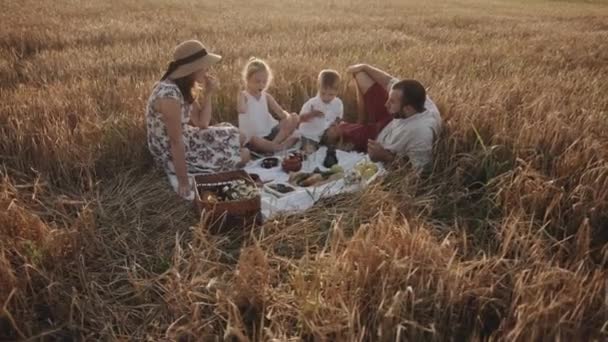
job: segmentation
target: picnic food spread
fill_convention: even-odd
[[[198,189],[202,199],[210,203],[215,203],[227,201],[238,201],[252,198],[260,194],[257,188],[254,184],[248,184],[245,180],[239,179],[222,186],[220,186],[213,188],[198,186]]]
[[[283,160],[282,165],[282,169],[286,172],[296,172],[302,169],[302,158],[298,156],[292,155]]]
[[[304,211],[314,205],[319,199],[333,196],[342,193],[355,191],[369,184],[383,170],[380,165],[370,161],[366,156],[360,153],[331,149],[324,146],[310,155],[300,152],[282,153],[272,156],[261,156],[240,171],[195,176],[195,181],[197,197],[195,202],[199,211],[211,212],[216,220],[223,220],[222,213],[236,217],[253,217],[254,213],[259,213],[267,219],[276,213]]]
[[[278,166],[279,162],[279,159],[275,157],[270,157],[262,160],[261,166],[266,169],[269,169]]]
[[[276,183],[278,184],[272,184],[268,185],[268,187],[282,194],[288,193],[293,191],[296,190],[292,187],[281,183]]]
[[[322,171],[317,167],[312,173],[308,172],[303,172],[291,173],[289,179],[289,183],[297,186],[304,187],[309,187],[314,185],[318,185],[337,180],[344,177],[343,170],[339,165],[335,165],[328,171]]]
[[[325,158],[323,163],[323,167],[330,168],[334,165],[338,164],[338,160],[336,155],[336,151],[334,147],[328,147]]]
[[[378,167],[375,163],[371,162],[364,162],[355,166],[355,170],[365,179],[369,179],[373,176],[378,172]]]

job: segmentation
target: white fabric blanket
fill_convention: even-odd
[[[378,174],[366,182],[354,184],[346,184],[344,179],[342,179],[315,187],[313,186],[304,188],[295,186],[296,190],[280,197],[263,190],[261,194],[262,213],[265,218],[269,218],[279,213],[291,213],[304,211],[313,206],[316,202],[322,198],[334,196],[338,194],[357,191],[363,188],[381,174],[385,172],[382,166],[378,164]],[[262,160],[258,160],[249,164],[245,169],[249,173],[253,173],[258,174],[263,182],[270,181],[268,184],[277,183],[287,183],[289,175],[283,171],[280,166],[270,169],[265,169],[260,166]],[[364,154],[355,152],[349,152],[337,150],[338,164],[344,169],[345,174],[353,170],[354,166],[358,163],[364,160],[369,160],[368,156]],[[326,147],[321,147],[318,151],[311,155],[303,163],[302,172],[311,172],[317,167],[323,171],[328,170],[322,165],[326,152]]]
[[[377,164],[379,170],[375,176],[364,182],[352,184],[346,184],[345,180],[341,179],[315,187],[313,186],[305,188],[301,187],[293,186],[296,190],[280,197],[268,192],[263,188],[261,192],[261,199],[262,213],[265,220],[279,213],[293,213],[305,211],[311,207],[320,199],[337,195],[343,193],[354,192],[362,189],[378,177],[386,172],[381,164]],[[249,163],[245,168],[245,171],[251,174],[257,174],[263,182],[267,184],[280,183],[287,183],[289,175],[282,170],[280,165],[271,169],[261,168],[261,159]],[[346,175],[352,171],[357,163],[370,160],[366,154],[337,150],[338,163],[344,170]],[[317,167],[323,171],[328,170],[322,165],[326,152],[326,147],[321,147],[319,150],[312,154],[303,163],[302,172],[311,172]],[[170,176],[169,179],[171,184],[176,191],[177,188],[177,180],[175,176]],[[192,191],[191,197],[187,200],[193,200],[194,195]],[[283,158],[280,154],[275,157]]]

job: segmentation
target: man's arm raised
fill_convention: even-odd
[[[353,76],[360,72],[366,73],[374,82],[379,84],[383,87],[388,91],[390,90],[389,87],[395,78],[395,77],[380,69],[370,65],[366,64],[357,64],[351,66],[347,68],[347,72]]]

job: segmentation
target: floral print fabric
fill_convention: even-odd
[[[237,164],[240,160],[240,150],[239,129],[229,124],[221,124],[203,129],[190,125],[190,104],[186,103],[177,85],[169,81],[163,81],[156,84],[148,101],[146,113],[148,147],[156,162],[163,167],[169,175],[175,175],[175,170],[173,165],[167,128],[162,118],[162,114],[154,109],[154,104],[157,99],[164,98],[171,98],[177,100],[181,105],[181,116],[182,136],[184,143],[187,170],[189,174],[209,173],[233,170],[237,168]]]

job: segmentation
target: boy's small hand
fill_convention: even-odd
[[[325,116],[326,115],[322,112],[317,110],[313,110],[312,112],[311,110],[311,116],[313,117],[320,118]]]

